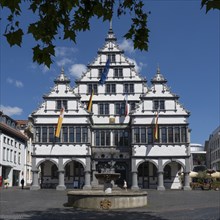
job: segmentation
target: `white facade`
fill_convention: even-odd
[[[210,140],[206,141],[205,146],[207,154],[206,158],[207,162],[207,164],[208,168],[220,171],[220,126],[218,126],[212,133],[209,137],[209,139]]]
[[[21,178],[25,178],[24,174],[25,170],[25,153],[27,137],[23,134],[20,131],[17,127],[17,122],[12,119],[6,115],[5,115],[1,113],[0,120],[0,176],[3,180],[7,181],[9,187],[14,186],[19,186]],[[26,180],[25,183],[26,185]]]
[[[191,161],[190,162],[192,172],[194,169],[204,169],[208,168],[206,166],[206,151],[204,150],[204,146],[200,144],[192,143],[190,145],[191,156],[190,159]]]
[[[30,130],[31,129],[29,124],[28,121],[29,120],[16,120],[18,129],[24,134],[27,138],[24,155],[24,162],[23,177],[25,182],[24,183],[25,186],[30,186],[32,182],[32,155],[33,151],[32,144],[32,134]]]
[[[112,169],[122,175],[115,184],[119,186],[126,180],[131,189],[146,188],[156,188],[161,191],[167,188],[180,188],[189,189],[190,155],[190,137],[188,125],[189,112],[178,102],[179,97],[171,92],[165,79],[158,69],[149,87],[145,78],[135,71],[134,64],[130,63],[118,46],[112,29],[110,29],[106,38],[104,46],[99,50],[96,59],[89,64],[86,72],[82,74],[81,79],[77,80],[74,89],[70,85],[70,81],[65,75],[63,69],[60,75],[54,82],[54,87],[44,98],[42,105],[36,111],[32,113],[30,119],[33,124],[34,131],[33,148],[33,182],[32,189],[38,189],[42,187],[55,187],[61,190],[70,187],[89,189],[99,187],[99,183],[95,176],[96,172],[101,172],[105,169]],[[56,127],[62,105],[65,109],[60,138],[54,138]],[[106,80],[103,84],[99,82],[103,75],[104,68],[108,70]],[[91,112],[86,109],[93,91]],[[183,171],[185,175],[183,186],[178,174]],[[158,139],[154,138],[154,132],[158,125]],[[105,64],[109,61],[109,67]]]

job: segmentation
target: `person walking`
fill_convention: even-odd
[[[24,189],[24,179],[22,177],[21,181],[22,189]]]

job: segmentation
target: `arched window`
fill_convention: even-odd
[[[166,165],[164,169],[164,179],[171,179],[171,166],[170,165]]]
[[[58,177],[58,169],[56,165],[54,165],[56,164],[52,165],[51,170],[51,178],[53,179],[57,179]]]

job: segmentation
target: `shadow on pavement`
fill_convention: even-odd
[[[153,213],[148,212],[141,212],[143,213],[132,211],[128,211],[124,212],[123,210],[117,211],[113,210],[109,211],[91,211],[79,210],[73,208],[69,209],[50,209],[43,211],[30,211],[19,213],[14,214],[19,218],[17,219],[28,220],[28,219],[35,220],[56,220],[60,219],[65,220],[65,219],[78,220],[101,220],[105,219],[106,220],[115,220],[120,219],[124,220],[126,217],[126,220],[136,220],[134,219],[143,220],[166,220],[163,218],[161,218],[153,215]]]

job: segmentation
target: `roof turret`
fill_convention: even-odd
[[[106,39],[105,37],[105,41],[117,41],[117,39],[114,34],[112,27],[112,21],[110,21],[110,26]]]
[[[64,72],[64,68],[62,68],[61,71],[60,75],[53,81],[57,84],[69,84],[70,83],[70,79],[66,76]]]
[[[160,68],[158,67],[157,69],[157,73],[156,74],[151,81],[152,84],[163,84],[167,82],[167,81],[164,77],[160,72]]]

